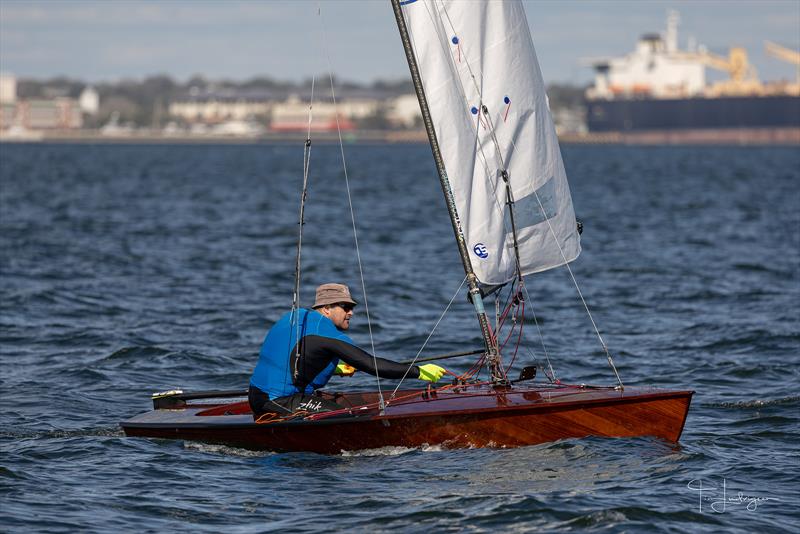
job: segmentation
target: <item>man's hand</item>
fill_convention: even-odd
[[[356,371],[355,368],[341,361],[337,366],[334,372],[335,375],[348,377],[353,375]]]
[[[430,382],[435,383],[445,374],[447,373],[446,369],[434,364],[427,364],[425,365],[419,366],[419,379]]]

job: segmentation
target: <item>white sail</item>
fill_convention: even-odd
[[[513,279],[516,272],[513,236],[506,200],[506,189],[501,174],[504,168],[508,171],[514,202],[514,216],[518,238],[521,272],[528,274],[553,268],[576,259],[581,249],[570,193],[541,74],[522,5],[516,1],[407,0],[401,2],[442,156],[475,274],[484,284],[501,284]],[[488,117],[479,111],[487,106]]]

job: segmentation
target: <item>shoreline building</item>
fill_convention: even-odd
[[[100,107],[99,93],[91,86],[86,86],[82,91],[78,99],[79,105],[82,112],[90,116],[94,116],[98,114]]]
[[[201,123],[209,125],[223,123],[229,121],[239,121],[248,120],[258,117],[269,117],[273,104],[270,100],[257,100],[234,96],[230,97],[214,95],[209,95],[171,103],[168,108],[168,112],[171,117],[180,119],[190,123]]]
[[[392,126],[408,129],[417,128],[422,128],[422,116],[418,99],[415,93],[401,95],[390,99],[387,103],[387,109],[386,118],[388,123]]]
[[[378,101],[367,99],[339,101],[335,106],[331,101],[316,100],[311,105],[310,101],[301,99],[298,95],[291,95],[284,102],[276,103],[271,117],[270,130],[274,132],[301,132],[309,130],[309,106],[312,105],[310,131],[319,132],[352,131],[356,129],[355,121],[365,118],[376,113],[378,109]]]
[[[83,126],[83,115],[79,104],[75,99],[67,97],[58,97],[54,99],[28,99],[17,102],[16,119],[18,125],[29,130],[48,130],[61,129],[65,130],[78,129]]]
[[[78,129],[83,126],[83,114],[79,103],[76,99],[67,97],[58,97],[51,99],[36,98],[26,99],[19,99],[17,95],[17,82],[15,76],[3,73],[0,77],[0,130],[13,133],[22,133],[27,131],[50,130],[67,130]]]
[[[203,92],[197,91],[190,93],[189,97],[169,104],[168,111],[171,119],[183,123],[198,134],[211,131],[217,126],[238,121],[244,121],[263,126],[272,132],[289,133],[308,131],[309,125],[309,107],[312,94],[286,93],[280,90],[255,92],[211,89]],[[345,94],[334,104],[330,98],[317,97],[313,99],[311,130],[317,132],[335,132],[337,128],[349,132],[361,129],[411,128],[420,126],[421,120],[418,103],[415,95],[391,96],[368,90],[351,90],[350,94]]]

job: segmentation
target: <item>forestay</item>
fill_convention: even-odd
[[[513,279],[516,272],[513,238],[502,171],[507,169],[514,201],[514,212],[522,275],[553,268],[576,259],[581,249],[570,193],[537,59],[523,8],[519,2],[476,2],[452,0],[407,0],[402,6],[439,144],[474,271],[480,281],[486,284],[501,284]]]

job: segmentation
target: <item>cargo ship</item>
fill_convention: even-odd
[[[749,63],[746,50],[738,47],[731,48],[727,57],[714,54],[701,47],[689,45],[687,50],[679,50],[677,30],[679,16],[677,12],[669,12],[666,31],[662,34],[646,34],[640,38],[634,51],[623,57],[589,60],[595,71],[595,83],[586,92],[587,125],[590,132],[617,132],[626,133],[694,131],[701,130],[720,132],[725,136],[726,131],[752,129],[763,138],[764,130],[775,130],[782,138],[800,139],[800,70],[795,81],[763,83],[759,80],[755,68]],[[791,63],[800,69],[800,54],[795,51],[767,42],[767,52],[774,57]],[[708,67],[725,72],[729,78],[710,84],[705,81]]]

